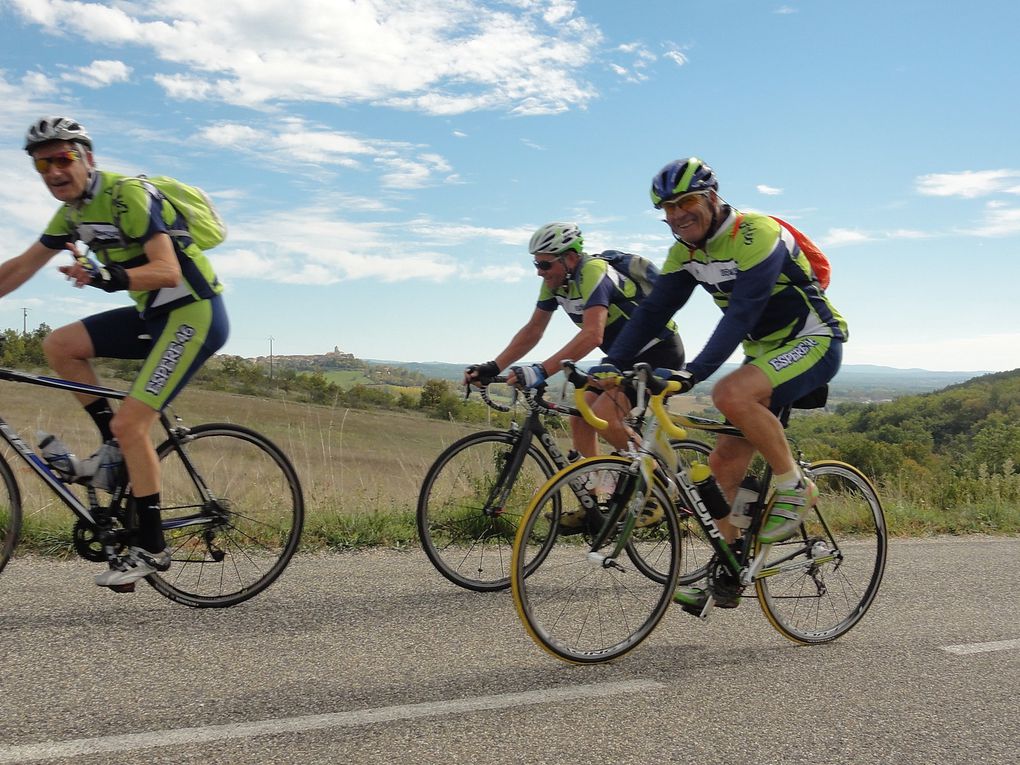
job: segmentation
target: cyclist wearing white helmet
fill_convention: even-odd
[[[684,306],[698,284],[710,293],[724,314],[702,351],[676,376],[685,391],[712,375],[742,343],[745,356],[743,366],[716,382],[711,395],[716,408],[743,432],[747,438],[720,436],[710,457],[711,470],[731,504],[755,451],[760,451],[775,474],[775,497],[758,538],[765,544],[782,541],[796,533],[802,516],[817,500],[817,490],[811,480],[799,472],[776,412],[826,384],[838,371],[848,333],[846,323],[830,302],[792,233],[768,215],[738,212],[720,198],[715,173],[703,160],[693,157],[670,162],[653,177],[651,195],[654,208],[662,210],[675,239],[655,288],[610,349],[609,360],[620,365],[635,355],[646,338]],[[674,598],[689,610],[699,614],[708,594],[698,588],[680,588]],[[734,607],[739,601],[735,588],[721,585],[713,593],[717,606]],[[738,531],[724,518],[718,524],[728,541],[734,541]]]
[[[113,189],[124,177],[96,169],[91,138],[79,122],[64,116],[41,118],[27,130],[24,146],[47,189],[62,204],[39,239],[21,254],[0,264],[0,297],[25,283],[57,254],[68,250],[73,260],[58,270],[78,287],[93,286],[108,292],[128,291],[136,305],[103,312],[54,330],[42,344],[51,367],[63,378],[98,386],[99,381],[89,362],[94,357],[145,359],[129,395],[114,413],[107,399],[75,394],[98,427],[104,445],[86,464],[101,466],[91,485],[110,491],[114,482],[112,466],[125,464],[132,488],[129,500],[138,516],[138,538],[95,581],[102,586],[118,587],[168,567],[171,559],[163,538],[160,507],[160,467],[150,432],[161,411],[199,368],[227,340],[228,324],[220,293],[223,289],[202,250],[187,235],[185,218],[158,192],[137,182],[123,183],[115,207]],[[89,248],[98,256],[99,264],[87,257]],[[66,477],[87,482],[87,475]]]
[[[580,330],[571,340],[541,363],[511,367],[509,382],[534,388],[559,370],[561,359],[582,360],[597,348],[608,349],[645,295],[638,283],[613,267],[607,260],[585,254],[582,233],[576,224],[556,222],[540,227],[530,239],[529,250],[534,257],[533,263],[542,282],[536,307],[530,318],[494,360],[469,367],[465,373],[465,384],[495,376],[533,349],[542,338],[556,307],[562,307]],[[659,328],[635,361],[647,361],[653,366],[674,368],[683,361],[683,346],[674,324],[670,321]],[[616,392],[599,396],[592,409],[611,425],[602,435],[617,449],[627,448],[628,433],[621,416],[631,408]],[[582,418],[571,419],[574,448],[583,456],[597,455],[597,434]]]

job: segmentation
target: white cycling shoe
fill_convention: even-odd
[[[109,569],[96,576],[94,581],[98,586],[113,587],[130,584],[151,574],[169,570],[171,559],[169,550],[165,549],[158,553],[153,553],[143,548],[133,546],[128,549],[127,553],[110,562]]]

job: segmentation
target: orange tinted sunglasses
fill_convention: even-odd
[[[35,169],[41,174],[47,173],[52,166],[61,169],[66,169],[81,158],[80,153],[74,150],[67,150],[50,156],[34,158],[33,161]]]
[[[667,207],[678,207],[684,210],[690,210],[696,207],[699,200],[706,196],[706,191],[697,191],[691,192],[669,200],[663,201],[659,206],[660,209]]]

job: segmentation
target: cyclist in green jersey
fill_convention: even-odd
[[[768,215],[740,213],[721,200],[714,171],[700,159],[693,157],[668,163],[653,179],[651,193],[653,205],[662,211],[675,239],[655,288],[614,343],[608,361],[617,366],[628,363],[646,338],[683,306],[699,285],[709,292],[724,314],[702,351],[676,376],[685,391],[712,375],[742,343],[745,356],[743,366],[716,382],[712,392],[714,406],[744,433],[746,438],[720,436],[709,460],[712,471],[731,504],[756,449],[774,469],[776,495],[761,532],[761,542],[772,543],[791,537],[799,526],[801,517],[817,500],[817,487],[798,470],[776,412],[827,383],[839,370],[848,325],[830,303],[792,233]],[[680,588],[675,599],[697,612],[708,595],[693,588]],[[717,605],[733,608],[739,601],[732,593],[714,592]],[[724,518],[718,525],[729,542],[736,538],[737,530]]]
[[[98,585],[116,587],[170,567],[170,555],[163,536],[160,509],[160,467],[150,432],[160,413],[210,355],[225,343],[229,329],[219,283],[207,258],[186,233],[186,220],[155,188],[96,168],[91,137],[76,120],[59,116],[40,119],[28,129],[24,146],[51,195],[63,203],[40,238],[21,254],[0,264],[0,296],[6,295],[30,279],[56,255],[67,250],[72,258],[58,269],[77,287],[92,286],[108,292],[127,291],[136,305],[96,314],[53,331],[44,341],[43,349],[52,368],[63,378],[98,386],[99,381],[89,362],[96,357],[145,359],[140,374],[115,414],[106,398],[75,394],[97,426],[103,443],[96,455],[83,461],[84,471],[63,477],[112,491],[120,464],[126,467],[139,529],[136,541],[95,580]],[[89,249],[97,255],[99,264],[87,257]]]
[[[511,367],[509,383],[533,388],[558,371],[562,360],[581,360],[597,348],[608,349],[646,294],[637,283],[614,268],[605,260],[585,253],[582,233],[576,224],[556,222],[540,227],[531,238],[529,248],[537,274],[543,279],[536,307],[529,319],[494,360],[469,367],[465,373],[465,385],[480,378],[495,376],[533,349],[541,339],[556,308],[561,306],[580,330],[571,340],[541,363]],[[636,360],[671,368],[683,364],[683,345],[673,322],[669,321],[660,326],[638,352]],[[625,449],[630,435],[622,419],[632,406],[618,390],[605,395],[590,394],[593,410],[610,425],[602,434],[615,449]],[[581,418],[575,416],[571,421],[574,449],[584,456],[594,456],[598,452],[596,431]]]

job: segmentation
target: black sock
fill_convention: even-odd
[[[90,415],[100,432],[103,442],[110,441],[113,437],[110,425],[114,413],[107,398],[99,398],[84,407],[85,411]]]
[[[132,497],[135,509],[138,524],[137,541],[138,545],[148,551],[154,553],[161,552],[166,546],[161,523],[160,500],[160,493],[143,497]]]

